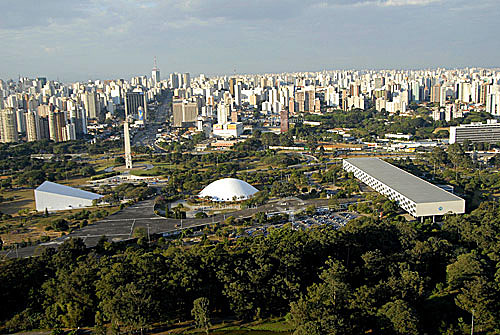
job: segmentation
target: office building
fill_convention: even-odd
[[[146,122],[147,120],[147,95],[143,92],[125,92],[125,117],[132,117],[138,119],[139,117],[139,107],[142,107],[143,115],[143,121]]]
[[[497,120],[488,120],[486,124],[480,123],[474,123],[457,126],[450,127],[450,133],[449,142],[450,144],[457,143],[462,143],[466,140],[473,142],[482,142],[495,144],[500,142],[500,123],[497,122]]]
[[[228,123],[222,124],[217,124],[213,125],[213,134],[216,136],[226,138],[236,138],[240,136],[243,132],[243,124],[240,122],[232,122]]]
[[[178,100],[173,102],[173,119],[174,117],[173,127],[188,127],[193,125],[197,121],[198,115],[198,103],[194,102],[182,101]]]
[[[401,169],[378,158],[354,158],[343,160],[343,167],[345,171],[353,173],[355,177],[379,193],[396,202],[399,206],[410,214],[415,217],[425,217],[449,214],[461,214],[465,212],[465,200],[436,186]]]

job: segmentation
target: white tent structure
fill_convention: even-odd
[[[254,187],[246,182],[238,179],[232,178],[224,178],[211,183],[202,190],[199,194],[199,198],[209,198],[213,201],[224,202],[245,200],[250,198],[256,193],[260,191]]]
[[[36,211],[53,211],[73,209],[82,208],[92,206],[93,200],[100,199],[102,195],[55,183],[48,181],[44,181],[39,187],[34,190],[36,207]]]

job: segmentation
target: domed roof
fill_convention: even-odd
[[[199,197],[203,198],[208,197],[215,201],[233,201],[244,200],[249,198],[256,193],[260,191],[254,187],[246,182],[238,179],[232,178],[225,178],[213,182],[207,186],[199,193]]]

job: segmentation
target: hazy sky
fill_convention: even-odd
[[[17,78],[18,74],[33,77],[41,75],[66,81],[74,80],[128,78],[133,75],[150,74],[154,56],[158,56],[158,64],[164,77],[171,71],[212,74],[221,73],[253,73],[355,68],[409,68],[481,66],[500,66],[500,0],[0,0],[0,79]]]

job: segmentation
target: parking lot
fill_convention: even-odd
[[[311,216],[307,216],[306,218],[299,218],[293,222],[294,227],[298,229],[306,229],[311,228],[317,226],[326,225],[330,225],[336,228],[344,227],[349,221],[358,217],[359,216],[357,213],[347,212],[336,212],[331,210],[327,208],[318,208],[315,214]]]

